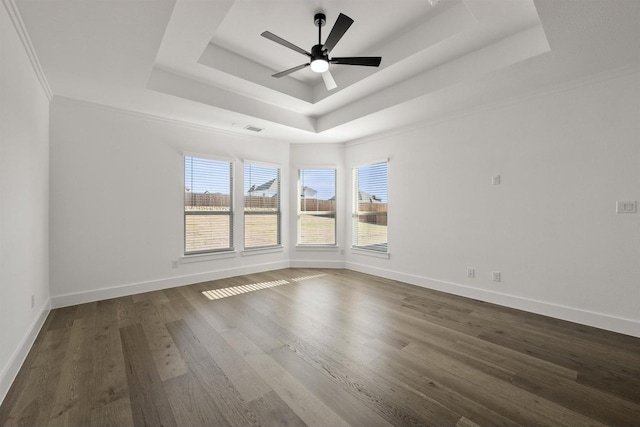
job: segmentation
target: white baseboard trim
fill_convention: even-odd
[[[288,261],[278,261],[280,262],[269,263],[233,268],[219,270],[203,273],[175,277],[106,288],[82,292],[51,296],[51,308],[57,308],[120,297],[181,286],[208,281],[286,268],[290,267]]]
[[[2,369],[0,376],[0,404],[2,403],[25,360],[51,309],[51,300],[47,299],[41,307],[39,316],[34,321],[10,358],[7,364]]]
[[[345,261],[313,260],[290,260],[290,267],[295,268],[314,268],[341,269],[345,269]]]
[[[399,281],[418,286],[491,303],[585,325],[616,332],[640,338],[640,322],[632,319],[622,318],[600,313],[593,312],[536,300],[470,287],[455,283],[442,281],[430,278],[370,266],[346,261],[345,268],[351,270]]]
[[[311,268],[348,269],[378,276],[448,293],[560,319],[621,333],[640,338],[640,322],[632,319],[628,319],[520,297],[462,285],[421,276],[350,262],[319,260],[290,260],[214,271],[113,287],[76,293],[51,296],[50,309],[114,298],[190,284],[291,267],[296,268]],[[3,371],[1,381],[5,380]]]

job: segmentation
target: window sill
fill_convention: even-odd
[[[390,253],[388,252],[383,252],[361,249],[352,247],[351,249],[351,253],[361,255],[367,256],[384,259],[390,259]]]
[[[337,245],[297,245],[295,249],[297,250],[295,251],[313,251],[332,252],[336,252],[340,249]]]
[[[275,247],[270,247],[251,249],[246,249],[241,252],[242,257],[243,256],[249,256],[266,254],[283,252],[285,247],[281,246],[273,246]]]
[[[186,255],[180,258],[180,263],[184,264],[209,261],[221,259],[233,258],[237,256],[237,252],[235,250],[231,251],[227,251],[214,253],[199,254],[191,255]]]

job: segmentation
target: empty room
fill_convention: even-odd
[[[0,19],[0,426],[604,426],[639,426],[640,417],[640,0],[1,0]]]

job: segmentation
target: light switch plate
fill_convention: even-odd
[[[616,204],[616,213],[637,213],[637,201],[617,201]]]

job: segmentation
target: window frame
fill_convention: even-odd
[[[257,251],[282,248],[282,187],[282,169],[281,165],[251,160],[244,160],[242,169],[243,171],[243,178],[242,182],[243,188],[242,194],[243,214],[243,251]],[[277,199],[278,203],[275,211],[264,211],[258,212],[247,211],[245,188],[247,178],[246,173],[246,166],[253,165],[262,168],[271,168],[276,170],[278,183]],[[256,216],[258,215],[276,215],[276,243],[272,244],[257,246],[247,246],[247,216]]]
[[[205,255],[227,253],[235,251],[234,227],[235,213],[235,175],[236,165],[234,159],[199,153],[184,152],[183,155],[183,219],[183,258],[196,257]],[[187,182],[186,178],[187,166],[187,158],[198,159],[225,163],[229,163],[229,211],[211,211],[207,213],[195,213],[187,214],[186,207],[186,194]],[[229,216],[229,222],[228,233],[229,239],[229,246],[224,248],[187,251],[187,216],[194,215]]]
[[[389,199],[389,158],[370,161],[352,166],[352,227],[351,225],[352,232],[351,247],[352,251],[359,252],[364,254],[386,258],[389,257],[388,213]],[[360,169],[377,165],[382,163],[386,163],[386,178],[385,189],[387,198],[386,205],[387,205],[383,215],[385,216],[386,238],[384,244],[362,245],[357,245],[358,233],[358,227],[360,217],[366,215],[369,211],[360,211],[359,191],[360,183]],[[375,213],[376,216],[383,214]]]
[[[337,198],[338,182],[338,172],[337,167],[333,165],[328,166],[317,166],[299,167],[298,172],[296,200],[297,209],[296,230],[296,246],[299,248],[311,248],[315,247],[326,248],[333,248],[338,246],[338,202]],[[334,223],[333,230],[333,243],[302,243],[301,239],[302,223],[301,225],[302,209],[302,192],[303,188],[302,183],[302,172],[305,171],[334,171],[333,193],[334,191],[333,214]]]

